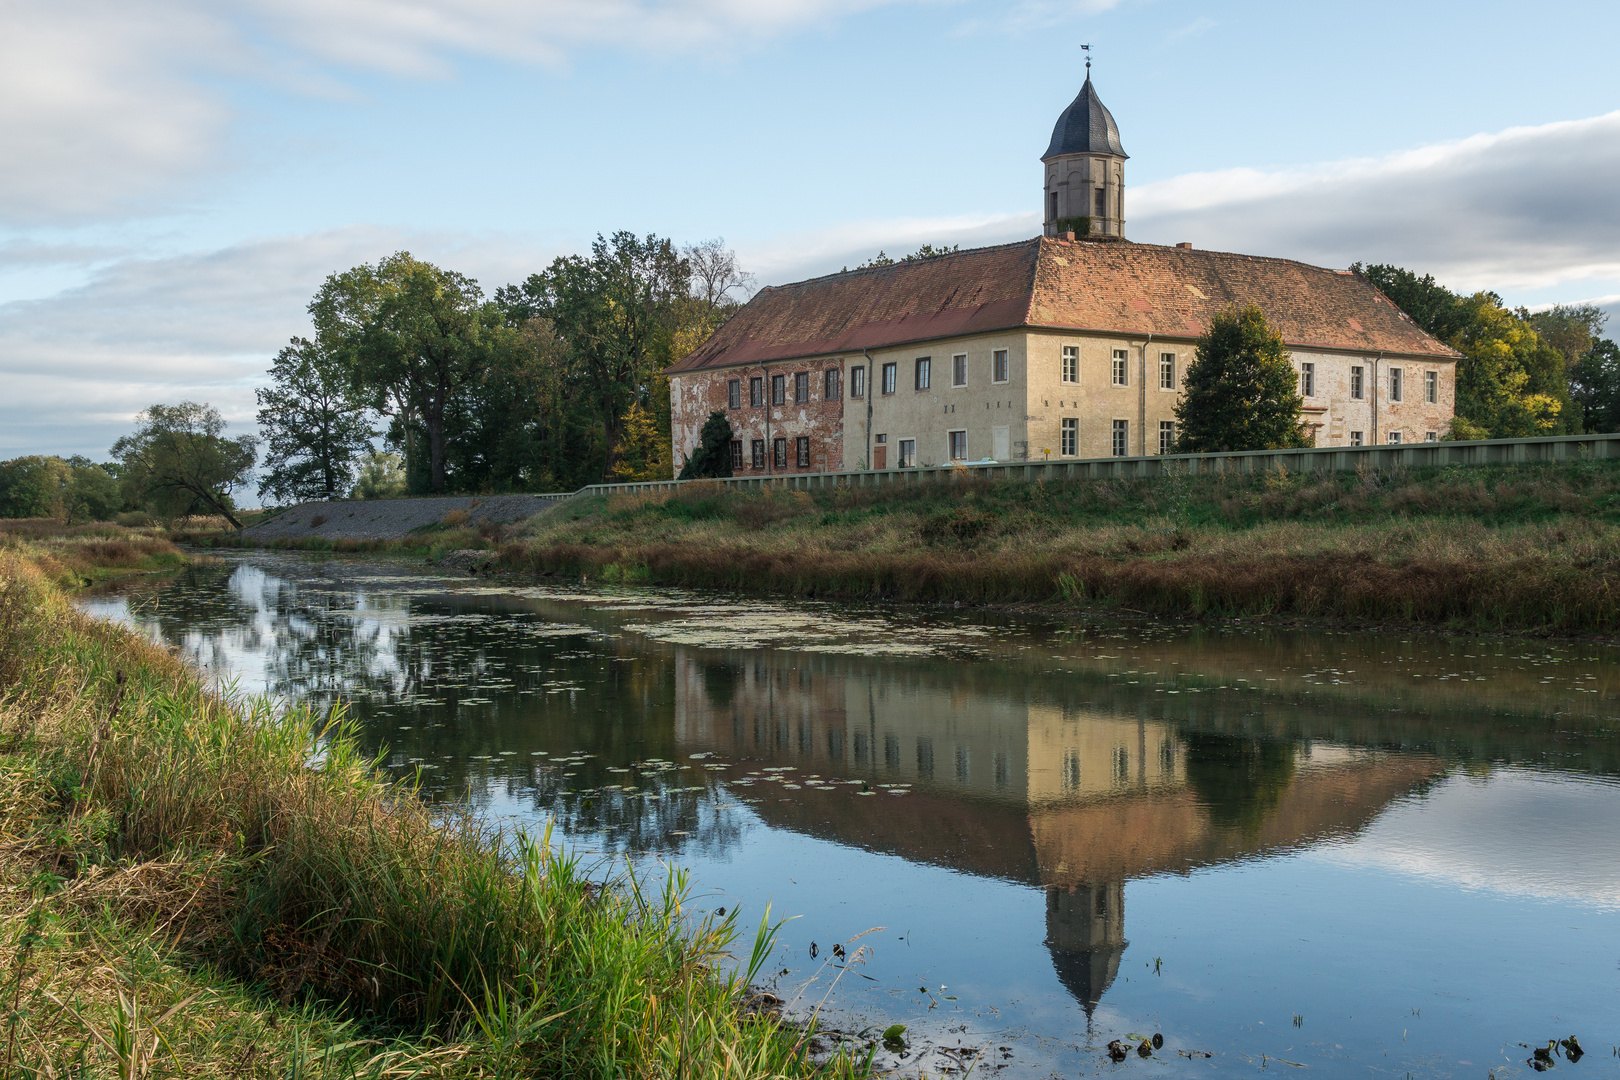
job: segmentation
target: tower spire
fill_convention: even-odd
[[[1085,52],[1086,78],[1088,82],[1090,77],[1091,61],[1090,52],[1091,48],[1090,44],[1083,44],[1078,47]]]

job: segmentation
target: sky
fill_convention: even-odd
[[[1397,263],[1459,290],[1493,289],[1515,306],[1594,301],[1620,318],[1620,3],[1466,0],[479,0],[0,0],[0,459],[38,452],[101,458],[146,405],[196,399],[218,406],[236,432],[253,429],[255,390],[279,347],[309,329],[305,308],[326,275],[403,250],[476,277],[490,293],[619,228],[689,243],[722,237],[761,285],[793,281],[929,243],[971,246],[1026,238],[1040,232],[1042,151],[1085,76],[1083,44],[1092,45],[1094,86],[1119,123],[1126,163],[1126,232],[1130,239],[1300,259],[1314,264]]]

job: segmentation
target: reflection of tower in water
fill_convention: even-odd
[[[1128,943],[1124,937],[1123,908],[1123,881],[1081,884],[1071,888],[1052,886],[1046,890],[1047,945],[1059,980],[1080,1004],[1089,1018],[1118,973],[1121,958]]]

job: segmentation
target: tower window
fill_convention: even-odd
[[[1098,188],[1094,190],[1094,216],[1101,218],[1106,216],[1106,190],[1103,188]]]
[[[1058,192],[1052,191],[1049,197],[1049,220],[1055,222],[1058,220]]]

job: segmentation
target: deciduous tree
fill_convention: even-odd
[[[270,371],[272,385],[257,389],[258,424],[266,439],[266,472],[259,485],[259,494],[279,500],[334,499],[350,489],[358,463],[376,435],[366,405],[357,399],[354,373],[324,344],[295,337],[278,355]]]
[[[1184,392],[1175,409],[1177,420],[1177,453],[1220,452],[1272,449],[1310,445],[1301,423],[1302,400],[1298,391],[1298,377],[1280,335],[1271,329],[1261,309],[1252,305],[1217,314],[1197,343],[1195,358],[1184,375]]]
[[[251,479],[259,440],[249,434],[228,439],[223,433],[227,424],[213,406],[185,401],[177,405],[156,404],[137,416],[138,430],[116,441],[110,453],[120,461],[120,480],[127,500],[169,517],[192,513],[218,514],[240,529],[231,493]]]

